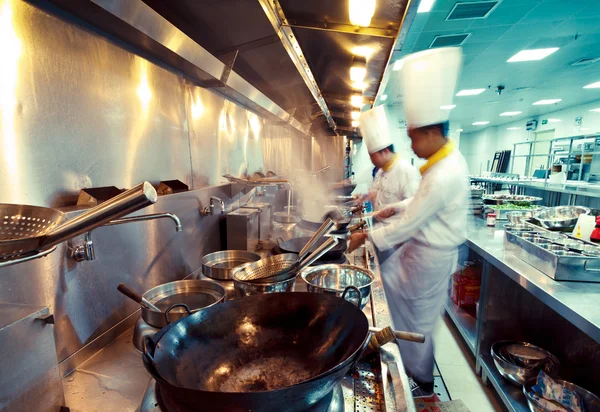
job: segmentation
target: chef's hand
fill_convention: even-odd
[[[350,235],[349,242],[348,251],[351,252],[355,250],[359,247],[364,244],[368,237],[369,236],[365,233],[356,233]]]
[[[384,220],[396,214],[396,210],[392,207],[391,207],[381,210],[378,214],[377,212],[376,218],[379,220]]]

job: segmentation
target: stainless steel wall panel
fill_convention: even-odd
[[[7,45],[9,52],[3,53],[1,90],[2,114],[0,121],[2,156],[0,174],[7,177],[0,180],[0,202],[40,205],[60,205],[71,194],[83,187],[113,185],[130,188],[141,180],[157,181],[176,178],[190,184],[189,153],[183,95],[183,81],[181,77],[123,49],[104,38],[51,16],[29,4],[18,0],[0,0],[1,20],[9,25],[0,24],[0,44]]]
[[[323,173],[321,179],[332,182],[340,181],[343,179],[344,163],[345,141],[344,136],[316,136],[313,141],[313,148],[312,152],[313,156],[313,170],[318,170],[323,167],[328,166],[330,168]]]

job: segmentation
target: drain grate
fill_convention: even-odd
[[[369,364],[361,363],[356,368],[354,385],[355,401],[355,412],[380,412],[384,411],[383,404],[383,396],[379,379],[375,372]]]

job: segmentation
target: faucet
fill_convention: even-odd
[[[221,209],[221,214],[224,214],[225,210],[225,205],[223,200],[218,197],[214,196],[210,196],[210,206],[208,206],[201,210],[201,214],[204,216],[214,215],[214,202],[219,202]]]
[[[179,218],[175,214],[169,213],[157,213],[155,214],[150,214],[138,216],[126,217],[121,218],[110,221],[102,226],[111,226],[134,222],[154,220],[162,218],[168,218],[174,221],[176,232],[182,232],[182,226]],[[72,255],[75,260],[79,262],[86,260],[95,260],[95,250],[91,235],[92,233],[92,229],[85,234],[84,240],[85,238],[84,244],[74,247]]]

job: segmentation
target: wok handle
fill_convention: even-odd
[[[169,314],[171,310],[177,307],[184,307],[188,314],[188,316],[192,314],[191,310],[189,308],[186,304],[181,303],[177,303],[170,306],[165,312],[165,314],[164,314],[167,325],[171,324],[170,323]]]
[[[159,374],[154,361],[154,355],[156,347],[156,343],[151,336],[145,336],[143,342],[143,346],[142,357],[144,366],[148,372],[153,378],[162,382],[166,384],[166,380]],[[152,352],[150,355],[150,349]]]
[[[60,225],[50,232],[41,242],[39,247],[45,249],[98,227],[103,225],[113,219],[120,217],[138,210],[156,202],[157,198],[157,193],[153,186],[148,182],[143,182],[135,187],[116,196],[66,222]]]
[[[356,287],[351,285],[352,286],[347,286],[342,294],[341,298],[345,300],[350,303],[354,304],[355,303],[348,299],[346,299],[346,295],[351,291],[357,294],[359,296],[358,297],[356,305],[360,310],[361,305],[362,297],[360,290]]]
[[[409,332],[403,331],[391,330],[395,338],[398,339],[415,342],[420,343],[424,343],[426,339],[424,335],[419,333]],[[369,327],[369,331],[374,334],[379,332],[383,329],[379,328]]]
[[[300,251],[298,255],[298,260],[301,261],[309,254],[311,248],[334,226],[334,221],[328,217],[321,226],[309,240],[306,244]]]
[[[368,223],[364,220],[361,221],[361,222],[357,224],[352,226],[349,228],[348,229],[349,232],[352,232],[356,230],[360,229],[366,225]]]

